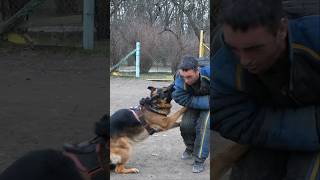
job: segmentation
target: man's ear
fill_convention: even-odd
[[[281,17],[280,24],[278,32],[278,36],[282,39],[286,39],[288,32],[288,18],[284,17],[282,19]]]

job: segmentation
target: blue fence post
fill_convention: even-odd
[[[83,15],[83,48],[86,49],[93,49],[94,45],[94,22],[95,0],[84,0]]]
[[[140,42],[136,42],[136,78],[139,78],[140,76],[140,48],[141,50],[140,46]]]

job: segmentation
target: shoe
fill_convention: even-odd
[[[96,151],[96,145],[101,142],[102,142],[102,138],[98,137],[96,137],[92,139],[87,141],[82,142],[77,144],[73,144],[67,143],[63,145],[63,149],[68,152],[79,154],[86,154],[91,153]]]
[[[193,165],[193,170],[192,168],[193,173],[200,173],[204,171],[204,162],[201,162],[195,161]]]
[[[186,160],[194,158],[193,157],[193,156],[192,152],[191,152],[186,149],[183,153],[181,157],[182,160]]]

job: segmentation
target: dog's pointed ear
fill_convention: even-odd
[[[152,92],[156,90],[156,88],[152,86],[148,86],[147,89],[148,89]]]

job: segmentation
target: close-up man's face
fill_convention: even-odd
[[[191,85],[195,83],[199,78],[199,71],[197,70],[191,70],[193,69],[185,71],[183,70],[179,70],[179,73],[180,75],[184,80],[186,84]]]
[[[286,29],[282,29],[275,33],[270,32],[266,27],[261,26],[257,26],[250,28],[246,31],[236,30],[232,29],[232,27],[228,25],[224,25],[223,30],[225,43],[227,44],[236,56],[238,56],[243,67],[253,74],[260,74],[264,72],[270,68],[284,51],[286,43],[286,36],[287,34]]]

